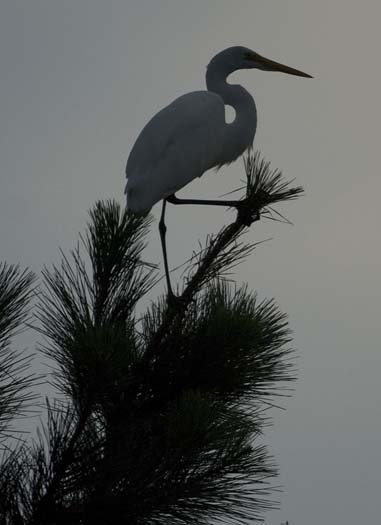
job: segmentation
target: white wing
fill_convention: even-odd
[[[177,191],[212,167],[218,165],[222,154],[223,140],[226,126],[224,103],[221,97],[214,93],[206,91],[198,91],[181,96],[154,116],[143,129],[132,149],[127,162],[126,171],[127,181],[125,193],[127,194],[127,208],[136,213],[148,212],[155,203]]]

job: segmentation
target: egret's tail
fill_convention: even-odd
[[[137,188],[131,187],[131,183],[130,185],[128,180],[124,192],[126,196],[126,206],[127,210],[135,214],[140,215],[144,215],[148,214],[152,207],[152,203],[150,206],[139,197],[139,192]]]

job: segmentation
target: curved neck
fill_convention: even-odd
[[[255,103],[253,98],[248,91],[239,85],[234,85],[227,83],[226,78],[234,71],[224,64],[214,65],[212,60],[207,69],[206,78],[207,89],[220,95],[226,105],[232,106],[236,112],[235,120],[231,123],[226,125],[226,131],[224,147],[224,158],[226,158],[226,162],[231,162],[243,153],[246,149],[252,145],[256,131],[257,119],[257,113]]]

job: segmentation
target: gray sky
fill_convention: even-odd
[[[251,240],[273,239],[260,247],[237,271],[237,281],[246,281],[264,297],[275,297],[282,310],[288,312],[295,335],[294,344],[299,350],[299,376],[294,396],[285,402],[286,411],[274,413],[275,425],[266,435],[280,467],[282,509],[267,514],[267,524],[276,525],[288,519],[291,525],[354,525],[378,522],[381,467],[379,447],[381,428],[379,324],[380,286],[379,200],[381,192],[379,135],[381,78],[379,65],[381,4],[375,0],[265,0],[191,0],[0,0],[0,57],[1,79],[0,110],[0,218],[1,260],[29,266],[38,273],[43,264],[58,260],[58,247],[72,248],[87,219],[87,211],[97,198],[115,198],[123,203],[124,165],[134,140],[149,117],[182,93],[204,88],[205,67],[213,54],[230,45],[246,45],[266,56],[315,75],[313,80],[257,71],[241,71],[234,76],[254,95],[260,116],[255,145],[273,165],[305,187],[306,197],[278,209],[296,223],[293,227],[262,221],[248,233]],[[214,232],[233,215],[224,210],[170,209],[168,215],[170,263],[174,266],[181,263],[207,232]],[[181,195],[215,197],[236,187],[243,173],[240,161],[217,174],[209,174],[191,184]],[[158,236],[154,229],[146,258],[161,263]]]

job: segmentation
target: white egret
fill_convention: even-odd
[[[229,84],[226,80],[229,75],[239,69],[259,69],[267,71],[278,71],[298,76],[312,78],[308,74],[270,60],[245,47],[235,46],[222,51],[213,58],[207,67],[206,78],[207,91],[197,91],[186,94],[178,98],[155,115],[144,128],[138,137],[132,149],[127,162],[126,171],[127,182],[125,190],[127,197],[127,209],[134,213],[146,214],[156,202],[163,200],[162,214],[159,225],[169,297],[173,299],[169,276],[165,242],[166,227],[164,221],[166,202],[177,204],[195,204],[231,206],[237,206],[239,201],[179,199],[175,196],[176,192],[211,168],[231,163],[252,146],[257,126],[257,114],[254,99],[242,86]],[[230,123],[225,122],[225,105],[233,106],[236,118]]]

